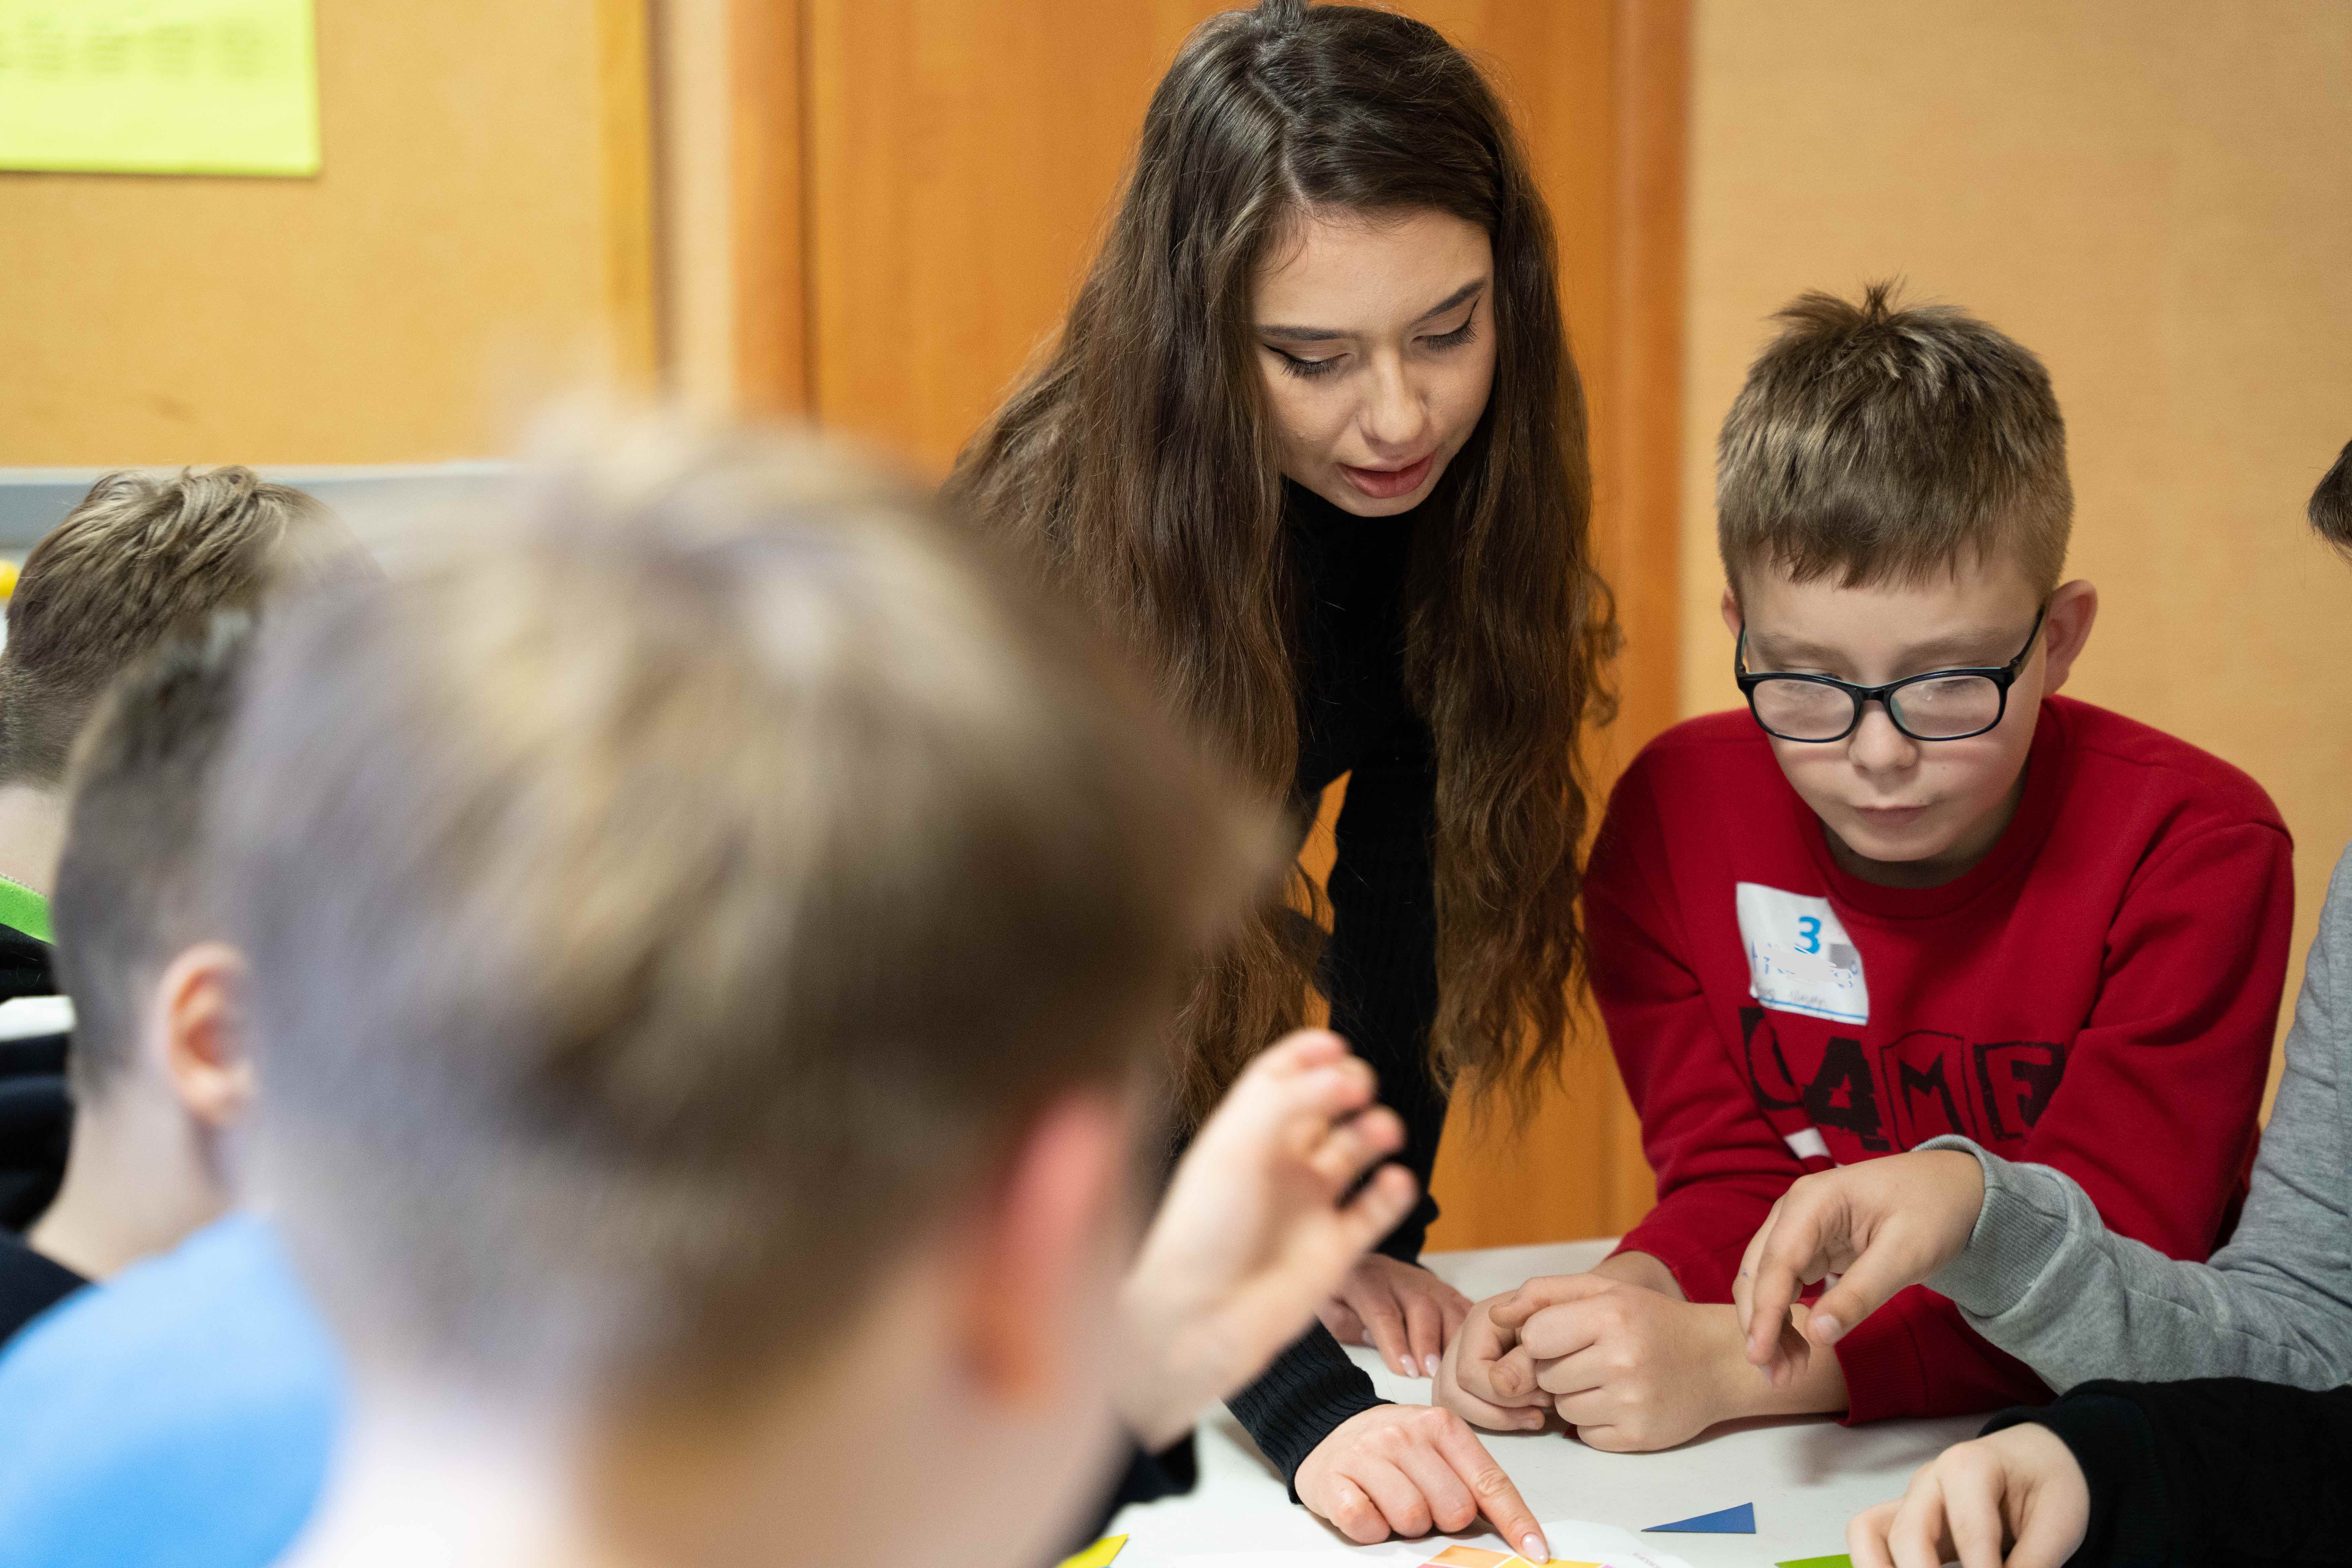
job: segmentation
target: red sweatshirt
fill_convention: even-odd
[[[1982,863],[1944,887],[1897,890],[1856,880],[1832,863],[1821,823],[1783,778],[1766,738],[1744,710],[1688,721],[1645,747],[1616,788],[1591,858],[1586,893],[1594,986],[1658,1182],[1660,1202],[1622,1245],[1660,1258],[1693,1301],[1727,1302],[1741,1254],[1774,1201],[1798,1176],[1960,1132],[2006,1157],[2048,1163],[2080,1182],[2111,1228],[2178,1258],[2204,1259],[2227,1234],[2251,1160],[2288,956],[2293,896],[2289,835],[2265,792],[2240,770],[2151,728],[2085,703],[2053,697],[2042,706],[2016,816]],[[1851,1331],[1838,1348],[1855,1420],[1976,1411],[2048,1396],[2030,1369],[1974,1334],[1948,1299],[1915,1287]]]

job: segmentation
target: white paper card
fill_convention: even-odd
[[[1857,1025],[1868,1022],[1869,1004],[1861,955],[1828,900],[1748,882],[1736,884],[1737,912],[1751,978],[1751,993],[1764,1006]]]

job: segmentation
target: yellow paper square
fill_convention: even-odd
[[[320,161],[313,0],[0,0],[0,168],[84,172],[304,175],[318,173]]]

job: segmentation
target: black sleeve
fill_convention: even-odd
[[[1425,731],[1417,723],[1398,742],[1361,759],[1351,772],[1336,830],[1337,858],[1328,884],[1335,925],[1323,956],[1323,984],[1330,1003],[1331,1026],[1379,1074],[1381,1097],[1406,1124],[1407,1142],[1401,1158],[1421,1183],[1422,1200],[1378,1249],[1402,1261],[1416,1262],[1438,1209],[1428,1189],[1449,1100],[1430,1074],[1426,1044],[1437,1007],[1436,935],[1432,841],[1434,829],[1435,761]]]
[[[1296,1474],[1304,1460],[1335,1427],[1361,1411],[1389,1403],[1374,1394],[1369,1376],[1350,1360],[1328,1331],[1318,1322],[1278,1356],[1259,1378],[1227,1402],[1230,1410],[1291,1487],[1291,1500],[1297,1502]]]
[[[2352,1387],[2316,1392],[2242,1379],[2201,1379],[2163,1384],[2088,1383],[2041,1411],[2007,1411],[1988,1425],[1987,1433],[2029,1420],[2049,1426],[2073,1451],[2090,1486],[2091,1519],[2075,1568],[2150,1564],[2352,1563]]]
[[[26,1229],[49,1207],[61,1185],[72,1130],[73,1110],[66,1068],[68,1037],[59,1035],[0,1041],[0,1227],[16,1231]]]
[[[0,1342],[5,1342],[28,1321],[89,1282],[82,1276],[38,1253],[10,1234],[0,1234]]]
[[[1190,1493],[1197,1483],[1197,1455],[1192,1435],[1189,1432],[1172,1447],[1154,1454],[1130,1440],[1127,1465],[1114,1491],[1109,1494],[1085,1531],[1070,1545],[1066,1555],[1076,1553],[1101,1538],[1115,1515],[1128,1504],[1154,1501],[1165,1497]]]

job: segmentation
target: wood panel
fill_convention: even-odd
[[[804,20],[808,378],[814,411],[826,426],[877,440],[940,474],[1061,315],[1112,201],[1151,88],[1190,26],[1222,5],[1184,0],[799,0]],[[1618,595],[1627,641],[1619,672],[1623,715],[1597,749],[1602,779],[1673,715],[1678,689],[1677,485],[1680,172],[1684,0],[1426,0],[1407,6],[1477,53],[1514,103],[1555,216],[1570,326],[1593,405],[1600,552]],[[1648,1207],[1652,1187],[1611,1058],[1594,1029],[1529,1126],[1482,1125],[1471,1106],[1457,1107],[1434,1185],[1444,1212],[1433,1244],[1461,1247],[1618,1231]]]
[[[324,167],[318,178],[289,180],[0,174],[0,271],[8,304],[0,313],[0,463],[72,466],[229,459],[284,464],[400,461],[500,454],[540,397],[585,371],[642,375],[653,357],[644,0],[319,0],[318,25]]]
[[[804,150],[807,101],[803,16],[800,5],[764,0],[728,0],[733,30],[731,205],[736,217],[731,237],[735,314],[740,326],[736,383],[740,407],[755,416],[803,416],[812,410],[811,348]]]
[[[812,370],[815,410],[828,426],[878,439],[940,474],[1066,308],[1127,161],[1151,88],[1192,25],[1223,7],[1212,0],[806,0]]]

